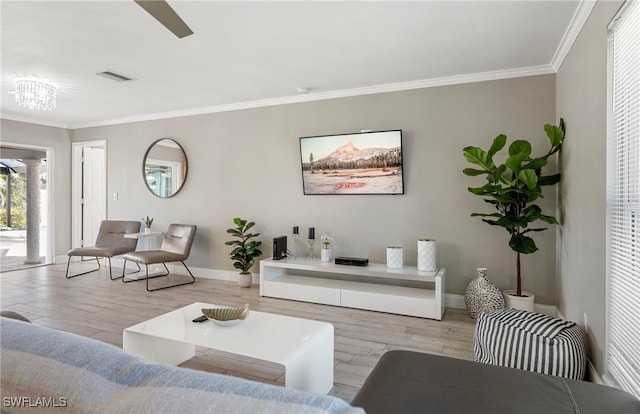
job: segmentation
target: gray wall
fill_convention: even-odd
[[[598,372],[603,373],[606,326],[606,161],[607,65],[607,26],[623,2],[597,2],[586,24],[557,74],[557,115],[566,119],[568,137],[563,147],[561,157],[561,171],[563,175],[560,192],[559,209],[563,224],[558,233],[558,277],[557,281],[558,301],[557,306],[567,319],[583,322],[583,315],[587,314],[590,356]]]
[[[489,267],[489,277],[501,288],[514,288],[515,257],[507,245],[507,233],[469,217],[471,212],[488,208],[486,204],[465,190],[469,185],[481,185],[482,179],[465,177],[461,171],[468,166],[462,155],[462,148],[470,144],[488,147],[497,134],[506,132],[510,140],[523,137],[546,144],[543,124],[555,122],[555,75],[546,75],[285,105],[195,116],[73,130],[72,141],[107,139],[108,177],[108,216],[113,219],[136,219],[148,215],[155,217],[154,227],[162,229],[172,222],[195,223],[199,228],[189,264],[193,266],[217,269],[232,269],[225,243],[232,218],[238,216],[256,220],[268,256],[272,237],[290,233],[292,226],[298,225],[304,235],[308,226],[314,226],[318,236],[326,232],[335,238],[334,252],[339,255],[367,256],[372,261],[385,262],[386,245],[402,245],[405,249],[405,264],[416,264],[416,239],[425,237],[438,239],[438,265],[447,268],[447,292],[461,294],[479,267]],[[404,130],[405,196],[304,196],[302,190],[298,137],[396,128]],[[148,145],[162,137],[174,138],[185,148],[189,163],[189,173],[185,186],[177,196],[169,199],[158,199],[145,189],[141,173],[142,158]],[[523,259],[524,288],[537,293],[537,303],[555,304],[555,234],[553,230],[535,235],[541,251]],[[551,214],[555,211],[555,190],[549,189],[543,205]],[[113,201],[112,192],[119,192],[119,200]]]
[[[70,193],[71,187],[71,155],[70,132],[65,129],[45,126],[2,119],[0,123],[0,140],[5,143],[28,145],[53,148],[53,159],[47,161],[53,163],[53,183],[51,195],[53,199],[53,223],[49,223],[54,233],[54,241],[53,252],[54,256],[65,255],[71,244],[71,220],[70,207],[71,197]]]

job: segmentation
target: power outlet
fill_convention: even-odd
[[[586,332],[588,329],[588,318],[586,313],[583,313],[583,327]]]

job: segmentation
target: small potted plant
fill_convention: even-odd
[[[505,147],[507,138],[504,134],[497,135],[490,148],[486,151],[478,147],[467,147],[462,150],[466,160],[481,168],[466,168],[463,172],[468,176],[486,176],[486,183],[479,187],[469,187],[468,191],[483,198],[485,202],[493,206],[496,211],[489,213],[474,213],[470,216],[479,217],[489,225],[501,227],[509,233],[509,246],[516,254],[516,290],[504,291],[507,307],[514,307],[518,309],[533,310],[534,295],[521,289],[521,254],[532,254],[538,250],[534,240],[530,236],[533,232],[546,231],[546,227],[531,227],[539,221],[549,224],[559,224],[555,217],[543,214],[542,209],[533,202],[542,197],[542,186],[551,186],[560,182],[561,174],[543,175],[542,170],[547,164],[549,157],[559,151],[565,138],[565,121],[561,118],[559,126],[545,124],[544,129],[549,140],[549,149],[543,155],[533,156],[532,146],[527,140],[515,140],[510,144],[504,163],[495,163],[493,157]]]
[[[330,262],[332,259],[332,251],[330,247],[331,242],[333,239],[326,234],[321,235],[321,240],[323,247],[322,249],[321,247],[321,261],[324,262]]]
[[[252,283],[252,275],[250,270],[255,263],[255,259],[263,254],[260,249],[261,241],[252,239],[256,238],[261,234],[257,233],[251,233],[249,230],[255,226],[255,223],[237,217],[232,220],[236,227],[228,229],[227,232],[237,239],[228,241],[224,244],[234,247],[230,253],[230,257],[233,261],[233,267],[240,270],[238,282],[241,287],[250,287]]]
[[[143,218],[142,219],[145,225],[145,229],[144,232],[146,233],[150,233],[151,231],[152,224],[154,220],[154,219],[148,216],[147,216]]]

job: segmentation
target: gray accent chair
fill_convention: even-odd
[[[196,234],[197,226],[193,225],[179,224],[171,224],[166,232],[160,250],[137,251],[124,255],[125,265],[127,261],[132,261],[136,263],[145,265],[145,277],[138,279],[126,279],[123,268],[122,282],[127,283],[142,280],[146,280],[146,288],[148,292],[164,289],[195,283],[195,278],[184,262],[189,256],[192,244]],[[165,264],[172,262],[181,262],[191,277],[189,281],[156,288],[150,289],[149,284],[149,279],[159,277],[167,276],[171,273]],[[149,264],[162,264],[167,272],[157,275],[149,276]]]
[[[111,257],[112,257],[135,251],[137,243],[137,239],[129,239],[124,237],[125,234],[140,232],[141,223],[138,221],[125,221],[103,220],[100,225],[96,241],[94,246],[82,247],[72,249],[67,252],[68,260],[65,278],[71,278],[83,275],[97,271],[101,269],[99,258],[107,258],[109,263],[110,279],[113,280],[119,279],[121,276],[114,278],[111,267]],[[69,274],[69,266],[72,257],[94,257],[98,265],[97,269],[92,270],[72,275]],[[136,273],[140,271],[140,267],[138,264],[138,270],[131,273]],[[126,268],[126,261],[123,270],[123,275]]]

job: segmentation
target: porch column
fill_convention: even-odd
[[[27,247],[26,252],[25,264],[35,264],[40,263],[40,253],[39,249],[40,245],[41,203],[40,190],[40,171],[41,159],[23,159],[22,161],[26,166],[26,178],[27,184],[26,188],[27,204],[26,220],[27,224],[26,239],[26,243]]]

